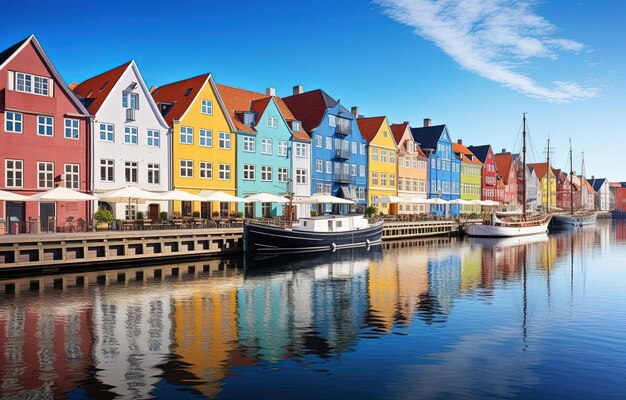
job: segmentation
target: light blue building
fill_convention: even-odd
[[[419,144],[425,154],[429,158],[428,177],[428,198],[440,198],[444,200],[452,200],[460,198],[460,177],[461,163],[452,150],[452,142],[446,125],[442,125],[430,126],[430,119],[425,119],[423,128],[411,128],[411,132],[415,141]],[[460,206],[456,205],[431,205],[431,213],[435,215],[445,215],[448,206],[452,215],[459,215]]]
[[[367,197],[367,140],[361,135],[356,120],[357,109],[353,108],[353,114],[321,89],[303,92],[302,86],[294,86],[292,96],[284,97],[283,100],[296,119],[300,120],[304,129],[311,137],[311,193],[324,193],[356,201],[359,205],[365,205]]]

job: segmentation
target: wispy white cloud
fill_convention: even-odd
[[[416,34],[432,42],[452,58],[463,68],[529,96],[551,102],[562,103],[577,100],[583,100],[599,96],[599,89],[567,81],[555,81],[548,85],[542,84],[519,70],[526,64],[533,58],[557,59],[560,52],[567,51],[577,53],[585,49],[585,45],[576,41],[555,37],[557,29],[553,24],[533,11],[531,3],[527,1],[505,0],[374,0],[383,7],[385,13],[398,22],[413,28]]]

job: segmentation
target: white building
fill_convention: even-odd
[[[308,135],[301,127],[301,121],[293,120],[289,122],[292,129],[292,138],[291,142],[292,150],[291,164],[292,178],[292,189],[294,197],[298,197],[302,198],[311,196],[311,141]],[[294,205],[295,219],[310,216],[310,205],[303,204]]]
[[[610,211],[610,199],[611,195],[610,190],[610,186],[608,180],[604,178],[597,178],[593,177],[589,182],[595,191],[595,210],[600,211]]]
[[[136,186],[142,189],[154,192],[166,192],[170,186],[170,130],[158,109],[149,92],[134,61],[130,62],[91,78],[76,86],[72,85],[73,90],[83,102],[93,117],[91,155],[92,177],[92,191],[97,194],[127,186]],[[115,219],[136,218],[138,210],[144,213],[144,218],[158,219],[160,211],[168,211],[168,201],[148,201],[144,204],[110,203],[99,202],[99,206],[111,209]]]

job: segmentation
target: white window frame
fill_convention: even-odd
[[[366,145],[365,143],[361,143],[360,146],[360,155],[366,155]]]
[[[353,141],[351,143],[351,153],[356,155],[357,153],[357,143]]]
[[[366,175],[366,169],[364,165],[359,165],[359,176],[361,177],[365,177]]]
[[[148,129],[146,135],[146,142],[147,146],[151,147],[160,148],[160,130]]]
[[[5,188],[23,188],[24,181],[23,160],[5,159]],[[9,184],[9,172],[13,173],[12,174],[12,178],[13,184]],[[13,163],[13,167],[9,167],[9,163]],[[19,181],[19,186],[15,183]],[[18,169],[17,164],[20,164]]]
[[[139,170],[138,165],[139,163],[135,161],[125,161],[124,166],[124,178],[126,183],[138,183],[139,181]],[[134,181],[133,178],[133,171],[134,173]]]
[[[66,118],[64,120],[64,138],[69,139],[76,140],[80,140],[80,120],[76,119]],[[69,136],[67,135],[69,131]],[[69,122],[69,127],[68,125]]]
[[[179,142],[182,144],[193,145],[194,139],[194,131],[193,127],[185,126],[180,126],[180,133]]]
[[[37,118],[37,136],[54,137],[54,117],[50,116],[38,115]],[[44,128],[44,134],[40,133],[40,128]],[[47,133],[48,129],[50,130],[50,134]],[[43,118],[43,123],[42,121]]]
[[[138,128],[133,126],[125,126],[124,129],[124,144],[134,145],[138,145]],[[133,141],[134,138],[134,143]]]
[[[256,169],[254,164],[243,164],[243,180],[249,181],[253,181],[256,179],[255,176]]]
[[[223,149],[227,150],[231,149],[231,133],[225,132],[219,132],[218,136],[219,138],[218,148]]]
[[[70,189],[79,190],[80,188],[80,164],[64,164],[64,179],[65,187]]]
[[[333,141],[332,138],[333,137],[327,136],[325,142],[325,149],[330,150],[332,150]]]
[[[15,82],[14,87],[16,91],[34,94],[49,97],[51,92],[51,88],[54,82],[51,82],[51,78],[35,75],[19,72],[15,72]],[[24,82],[20,85],[20,78]]]
[[[54,162],[37,162],[37,189],[52,189],[54,186]],[[44,175],[43,180],[45,185],[41,185],[42,177],[41,179],[42,174]],[[42,171],[42,166],[44,168]]]
[[[115,160],[109,159],[100,159],[100,181],[105,182],[114,182],[115,180]],[[104,168],[105,174],[105,179],[102,179],[102,174]]]
[[[126,109],[133,109],[138,110],[139,108],[139,97],[137,93],[129,92],[124,91],[122,94],[122,107]],[[134,99],[134,105],[133,102],[131,99]]]
[[[373,161],[378,161],[379,159],[378,153],[378,149],[376,148],[371,148],[371,153],[370,160]]]
[[[279,140],[277,143],[277,155],[280,156],[288,156],[288,142],[283,140]]]
[[[325,163],[325,170],[327,174],[332,174],[332,162],[330,160],[326,160]]]
[[[278,119],[277,117],[269,116],[267,118],[267,127],[270,128],[278,128]]]
[[[148,163],[147,168],[148,173],[147,178],[148,185],[149,184],[153,184],[157,185],[160,184],[160,164],[152,163]]]
[[[350,167],[350,172],[351,176],[357,177],[357,165],[355,164],[351,164]]]
[[[298,157],[302,158],[307,157],[308,153],[307,148],[307,144],[305,143],[296,143],[296,157]]]
[[[328,122],[330,127],[336,127],[336,121],[337,117],[335,115],[329,114],[328,117]]]
[[[243,136],[243,152],[256,153],[256,137],[247,136]]]
[[[23,133],[23,114],[18,112],[8,111],[5,110],[5,120],[4,129],[6,132],[17,133]],[[19,115],[19,119],[15,118]],[[11,128],[9,128],[9,124],[11,124]],[[19,129],[16,128],[19,126]]]
[[[307,170],[305,169],[296,169],[296,183],[299,184],[306,184],[308,183],[307,176]]]
[[[201,113],[207,115],[212,115],[212,108],[213,110],[212,104],[212,100],[204,99],[202,99],[201,102]]]
[[[316,159],[316,172],[321,173],[325,172],[324,171],[324,169],[323,160],[319,159]]]
[[[199,173],[200,179],[212,179],[212,162],[206,161],[200,161],[199,166]]]
[[[179,163],[179,174],[181,178],[193,178],[194,174],[194,171],[193,160],[183,159],[181,159]]]
[[[279,167],[278,170],[278,182],[281,183],[286,183],[288,180],[288,172],[287,168],[283,167]]]
[[[272,153],[272,139],[270,138],[262,138],[261,141],[261,154],[271,155]],[[268,149],[269,147],[269,151]]]
[[[261,169],[261,181],[264,182],[271,182],[273,179],[273,170],[272,166],[263,165]]]
[[[228,181],[231,180],[231,165],[227,163],[220,163],[219,165],[218,176],[219,180],[224,180]]]
[[[114,124],[113,124],[102,122],[103,123],[99,123],[99,140],[102,141],[107,142],[111,142],[111,143],[115,141],[115,129]],[[105,137],[103,140],[103,132]],[[111,138],[109,141],[109,133]],[[110,130],[109,132],[109,128],[111,128]]]
[[[292,121],[292,131],[299,132],[301,129],[301,122],[299,121]]]
[[[208,129],[199,129],[199,145],[202,147],[213,147],[212,134],[212,130]],[[204,140],[204,145],[203,143]]]
[[[316,134],[315,137],[315,147],[320,148],[324,147],[323,146],[323,136],[319,134]]]

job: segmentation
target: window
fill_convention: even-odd
[[[15,89],[18,91],[26,92],[45,96],[49,96],[50,78],[44,77],[17,72],[15,75]]]
[[[14,160],[6,159],[5,162],[5,187],[10,188],[19,188],[23,187],[23,160]]]
[[[371,177],[372,185],[378,185],[378,172],[374,172],[374,170],[371,174]]]
[[[137,208],[136,204],[125,204],[125,219],[129,220],[130,219],[136,219],[137,212]]]
[[[261,179],[263,181],[272,181],[272,167],[270,166],[262,166],[262,170]]]
[[[418,168],[418,164],[417,158],[413,157],[415,158],[412,158],[412,167],[413,169],[417,169]],[[420,165],[421,163],[421,162],[419,163]]]
[[[64,164],[65,177],[64,178],[66,188],[75,189],[80,189],[80,173],[79,175],[80,165],[78,164]]]
[[[296,143],[296,156],[299,157],[307,157],[307,152],[308,154],[307,148],[307,144],[303,143]]]
[[[327,174],[331,174],[332,172],[332,164],[330,160],[326,160],[326,172]]]
[[[387,151],[385,150],[381,150],[380,155],[380,161],[383,162],[387,162]]]
[[[288,142],[286,141],[278,141],[278,155],[281,156],[287,156],[288,150]]]
[[[229,133],[223,132],[219,132],[219,148],[222,149],[230,149],[231,147],[231,134]]]
[[[397,163],[396,162],[396,153],[392,151],[390,151],[389,154],[389,162],[393,164]]]
[[[331,150],[332,148],[332,137],[326,137],[326,139],[325,148]]]
[[[211,100],[203,99],[201,101],[201,113],[203,114],[212,115],[212,102]]]
[[[283,168],[285,167],[281,168],[278,168],[278,182],[284,183],[287,182],[287,168]]]
[[[183,144],[193,144],[193,127],[181,126],[180,129],[180,143]]]
[[[246,152],[256,152],[256,139],[257,138],[253,137],[244,136],[243,139],[243,151]]]
[[[125,162],[125,182],[130,183],[137,183],[138,181],[138,163],[136,162],[129,161]]]
[[[301,184],[307,184],[307,170],[305,169],[296,169],[296,183]]]
[[[355,142],[351,142],[351,153],[353,154],[357,154],[357,143]]]
[[[275,117],[268,117],[267,120],[267,126],[270,128],[278,128],[278,119]]]
[[[38,178],[38,188],[53,188],[54,180],[54,164],[47,162],[37,162]]]
[[[126,144],[130,144],[137,145],[138,143],[138,128],[136,127],[132,127],[126,126],[124,129],[124,143]]]
[[[249,126],[253,126],[255,121],[255,114],[251,112],[244,112],[244,124]]]
[[[330,128],[331,127],[336,127],[336,116],[334,115],[329,115],[328,119]]]
[[[323,171],[323,161],[320,159],[316,159],[316,172],[322,173]]]
[[[52,137],[53,135],[54,123],[54,119],[53,117],[45,116],[38,116],[38,132],[37,130],[38,135],[43,136],[48,136]]]
[[[100,123],[99,126],[99,137],[101,141],[114,142],[114,125],[112,124],[104,123]]]
[[[160,132],[157,130],[148,130],[147,133],[147,145],[150,147],[160,147]]]
[[[148,166],[148,183],[151,184],[160,184],[160,166],[159,164],[149,163]]]
[[[318,183],[317,183],[315,187],[315,193],[323,193],[324,191],[324,184]]]
[[[351,176],[357,176],[357,165],[355,164],[351,164],[350,168],[350,172]]]
[[[374,161],[378,161],[378,149],[376,148],[371,148],[371,160]]]
[[[267,154],[271,155],[272,153],[272,139],[267,138],[263,138],[262,140],[262,144],[261,153],[263,154]]]
[[[385,173],[380,173],[380,185],[382,186],[386,186],[387,184],[387,174]]]
[[[366,153],[366,145],[365,143],[361,143],[360,148],[360,153],[361,155],[365,155]]]
[[[389,177],[389,185],[393,187],[395,187],[396,183],[396,175],[394,174],[390,174]]]
[[[10,132],[22,133],[23,119],[23,114],[21,113],[6,111],[5,114],[5,131]]]
[[[301,130],[301,122],[299,121],[292,121],[292,131],[300,132],[299,131]]]
[[[332,191],[332,185],[330,184],[324,184],[324,193],[326,194],[330,194]]]
[[[64,123],[65,127],[64,132],[64,137],[70,139],[79,139],[79,120],[73,119],[65,119]]]
[[[255,180],[255,165],[251,164],[244,164],[243,167],[243,179],[246,180]]]
[[[114,182],[114,160],[105,159],[101,159],[100,162],[100,179],[101,181],[110,182]]]
[[[364,165],[360,165],[359,168],[359,176],[361,177],[365,177],[365,167]]]
[[[134,93],[124,92],[122,94],[122,108],[138,109],[138,95]]]
[[[203,179],[212,179],[212,162],[200,161],[200,178]]]
[[[316,134],[315,137],[315,146],[319,148],[322,148],[323,146],[323,136],[318,134]]]
[[[220,163],[219,166],[219,179],[222,180],[230,180],[231,178],[230,164],[224,164]]]
[[[191,160],[180,160],[180,176],[182,177],[193,178],[193,161]]]
[[[383,137],[387,137],[388,136],[388,132],[387,131],[383,131]]]
[[[365,199],[365,188],[363,187],[358,187],[357,190],[358,195],[358,199]]]
[[[200,129],[199,132],[199,142],[200,146],[205,147],[212,147],[212,131],[210,130],[204,129]]]

